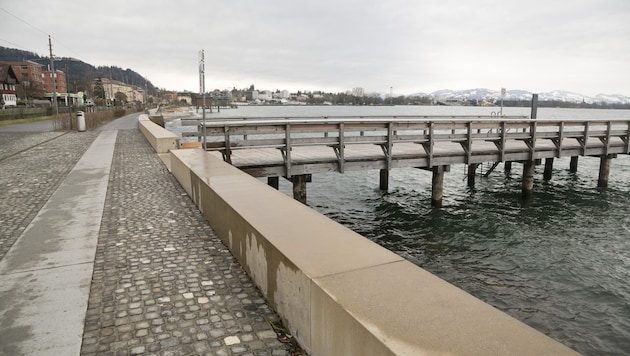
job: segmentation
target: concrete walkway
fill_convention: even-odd
[[[279,326],[279,319],[229,252],[222,244],[203,217],[136,128],[137,114],[120,119],[98,131],[58,133],[0,129],[0,183],[5,189],[0,190],[0,355],[118,355],[141,354],[172,355],[290,355],[293,346],[279,341],[273,326]]]
[[[0,312],[3,316],[1,324],[0,344],[5,354],[74,355],[80,352],[81,340],[99,230],[107,188],[116,135],[117,131],[108,131],[98,136],[94,142],[33,220],[21,236],[0,262]]]

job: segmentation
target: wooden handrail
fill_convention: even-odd
[[[499,152],[499,160],[504,160],[507,142],[524,141],[528,146],[522,152],[528,152],[531,159],[535,158],[539,141],[550,140],[555,144],[557,158],[562,155],[565,140],[572,139],[580,143],[581,155],[586,155],[588,144],[592,138],[602,142],[606,154],[610,149],[612,140],[620,139],[627,148],[630,135],[630,120],[532,120],[525,117],[503,117],[461,116],[438,117],[399,116],[395,117],[345,117],[279,118],[213,121],[206,122],[207,150],[221,151],[226,161],[231,162],[231,155],[234,150],[265,148],[277,148],[283,151],[287,177],[292,168],[291,150],[296,147],[315,146],[329,146],[334,150],[338,160],[338,170],[344,172],[345,146],[362,144],[379,145],[383,148],[384,168],[392,168],[393,148],[395,144],[412,143],[423,145],[429,165],[434,164],[434,145],[449,142],[461,144],[465,162],[471,162],[474,142],[494,142]]]

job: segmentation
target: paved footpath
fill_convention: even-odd
[[[0,127],[0,212],[0,355],[287,355],[299,352],[292,345],[280,342],[274,329],[280,320],[168,170],[136,127],[137,115],[130,115],[103,127],[100,131],[76,132],[8,132]]]

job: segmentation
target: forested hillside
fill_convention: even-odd
[[[70,92],[81,91],[85,91],[96,78],[110,78],[128,84],[138,86],[142,88],[146,87],[151,94],[155,89],[154,85],[136,72],[130,69],[124,69],[114,66],[101,66],[97,67],[74,58],[66,57],[55,58],[55,69],[65,72],[68,84],[68,89]],[[0,61],[23,61],[28,60],[48,66],[51,60],[47,57],[43,57],[35,53],[0,46]]]

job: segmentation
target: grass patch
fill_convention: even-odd
[[[27,123],[41,121],[48,120],[52,119],[52,116],[40,116],[38,117],[28,118],[18,119],[4,120],[0,121],[0,126],[7,125],[23,123]]]

